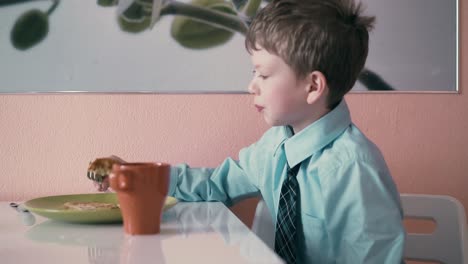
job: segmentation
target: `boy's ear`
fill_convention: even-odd
[[[324,101],[326,98],[328,86],[327,88],[327,81],[325,77],[322,72],[318,71],[312,71],[307,77],[307,86],[308,84],[307,90],[308,94],[307,98],[307,102],[308,104],[312,104],[314,103],[318,100],[322,98],[323,98]]]

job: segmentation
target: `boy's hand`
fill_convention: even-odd
[[[126,162],[119,157],[113,155],[109,157],[98,158],[91,162],[90,163],[87,171],[87,175],[89,179],[93,180],[94,184],[98,191],[106,191],[109,187],[109,179],[108,177],[112,170],[112,166],[115,164],[121,164]]]

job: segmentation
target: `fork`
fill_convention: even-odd
[[[29,210],[18,204],[14,202],[9,203],[10,207],[14,209],[20,214],[21,218],[22,221],[24,225],[29,226],[34,225],[35,221],[36,221],[34,216]]]

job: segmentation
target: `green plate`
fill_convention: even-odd
[[[78,223],[87,223],[91,224],[98,223],[105,223],[122,222],[122,216],[119,208],[113,209],[102,209],[82,211],[65,209],[63,205],[67,202],[92,202],[113,203],[118,204],[118,200],[115,193],[94,193],[92,194],[80,194],[70,195],[50,196],[33,199],[24,203],[24,207],[34,213],[47,218],[55,220]],[[178,200],[176,198],[167,196],[163,210],[167,210],[176,204]]]

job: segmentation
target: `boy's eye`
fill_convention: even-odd
[[[269,76],[263,75],[259,73],[255,70],[254,70],[252,71],[255,76],[264,80],[265,79]]]

